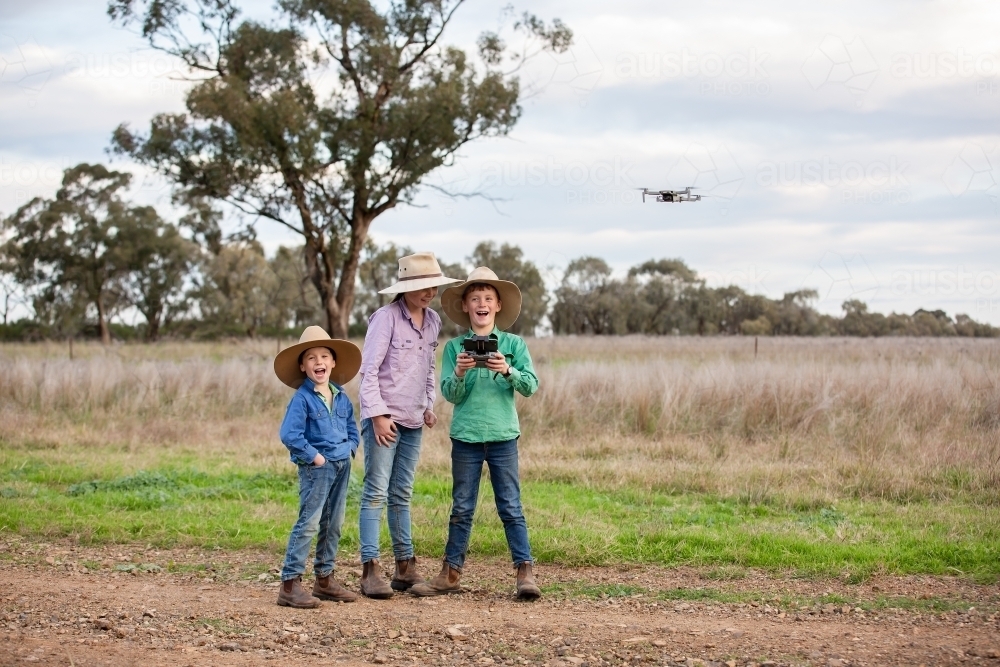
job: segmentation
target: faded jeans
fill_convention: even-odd
[[[283,582],[303,575],[313,537],[318,535],[314,565],[314,572],[317,577],[329,576],[333,571],[344,519],[351,464],[350,457],[336,461],[326,461],[323,466],[303,465],[298,466],[300,503],[299,515],[289,538],[281,578]]]
[[[415,474],[420,452],[422,428],[409,428],[396,424],[397,440],[388,446],[377,445],[372,419],[363,419],[361,431],[364,445],[364,462],[365,472],[359,519],[361,562],[367,562],[380,557],[380,528],[383,507],[388,505],[387,516],[395,561],[407,560],[413,556],[410,509]]]
[[[453,504],[450,517],[448,539],[445,551],[445,561],[461,572],[466,557],[478,496],[484,461],[488,466],[498,514],[503,524],[508,545],[515,565],[532,561],[526,523],[521,504],[519,483],[517,439],[502,442],[480,443],[469,443],[452,439]]]

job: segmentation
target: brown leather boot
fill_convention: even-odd
[[[517,598],[519,600],[535,601],[541,597],[541,592],[534,579],[532,568],[532,564],[528,562],[524,562],[517,566],[516,582]]]
[[[342,602],[355,602],[358,596],[353,592],[347,589],[334,579],[332,573],[324,577],[317,576],[315,582],[312,593],[314,597],[321,599]]]
[[[282,581],[278,594],[277,605],[305,609],[320,607],[321,601],[307,592],[301,585],[301,576],[296,578]]]
[[[412,557],[406,560],[397,560],[395,563],[395,573],[390,584],[392,589],[398,591],[405,591],[413,586],[424,582],[423,578],[418,574],[416,567],[416,558]]]
[[[393,591],[383,578],[381,566],[376,558],[363,564],[363,571],[360,585],[362,594],[369,598],[378,599],[387,599],[393,597]]]
[[[431,581],[418,583],[412,586],[408,591],[417,596],[433,596],[446,594],[461,593],[462,589],[460,585],[461,571],[452,567],[445,561],[439,574],[434,577]]]

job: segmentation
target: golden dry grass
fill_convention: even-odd
[[[756,501],[771,499],[797,503],[825,503],[844,497],[916,500],[960,496],[994,505],[1000,497],[1000,341],[940,339],[761,339],[756,360],[752,338],[564,338],[528,340],[542,384],[537,396],[518,401],[522,422],[522,475],[530,479],[572,481],[593,486],[703,492]],[[219,465],[283,465],[287,457],[275,434],[290,393],[269,370],[276,343],[272,341],[118,346],[106,351],[94,345],[76,345],[71,363],[66,344],[0,346],[0,445],[6,448],[75,448],[74,456],[92,456],[95,463],[114,449],[116,464],[131,468],[174,456],[210,457]],[[426,471],[447,472],[449,405],[438,404],[442,424],[426,434],[421,466]],[[356,380],[347,389],[356,398]]]

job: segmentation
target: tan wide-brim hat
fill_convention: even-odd
[[[298,343],[282,350],[275,357],[273,366],[278,379],[289,387],[296,389],[301,385],[307,375],[300,369],[299,356],[308,349],[315,347],[325,347],[333,350],[336,356],[335,366],[330,373],[330,381],[340,385],[346,384],[360,371],[362,357],[360,349],[350,341],[331,338],[323,328],[318,326],[308,326],[301,335]]]
[[[522,300],[521,292],[515,283],[498,279],[497,274],[487,267],[478,267],[471,272],[466,280],[460,284],[444,290],[441,296],[442,307],[447,317],[460,326],[467,328],[471,328],[471,321],[468,313],[463,312],[462,305],[463,292],[470,283],[482,283],[492,285],[497,291],[501,304],[501,310],[496,314],[495,326],[501,330],[507,330],[517,319],[521,310]]]
[[[420,290],[443,285],[448,285],[461,282],[460,279],[449,278],[444,276],[439,264],[433,253],[427,252],[422,252],[400,258],[398,264],[397,282],[379,292],[379,294],[395,294]]]

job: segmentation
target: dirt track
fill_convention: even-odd
[[[464,583],[469,589],[464,595],[422,600],[404,594],[387,601],[360,600],[352,604],[327,603],[312,612],[275,606],[276,582],[244,577],[274,564],[270,554],[179,551],[131,552],[120,547],[98,549],[14,543],[0,546],[4,560],[0,561],[0,665],[69,665],[76,667],[139,665],[229,665],[494,664],[573,665],[672,664],[785,665],[981,664],[1000,666],[1000,590],[995,586],[977,586],[958,579],[883,577],[858,585],[750,574],[736,581],[707,581],[697,570],[644,567],[583,569],[539,566],[540,584],[637,586],[651,591],[706,587],[729,592],[753,591],[766,600],[780,594],[806,599],[834,593],[858,602],[882,595],[963,601],[977,607],[973,611],[937,613],[893,611],[867,612],[841,605],[782,608],[765,603],[667,602],[639,596],[598,599],[552,594],[532,605],[512,600],[512,574],[507,564],[469,562]],[[212,570],[191,574],[142,571],[143,564],[211,564]],[[345,562],[336,573],[357,591],[357,563]],[[436,564],[422,561],[421,572],[430,576]],[[95,572],[87,570],[83,563],[101,564]]]

